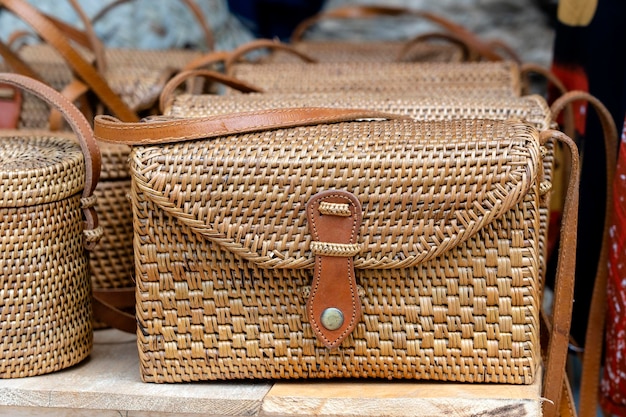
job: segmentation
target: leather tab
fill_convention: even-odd
[[[361,303],[358,293],[353,262],[355,254],[358,250],[357,240],[359,235],[362,216],[360,203],[354,195],[348,192],[339,190],[329,190],[318,193],[307,202],[307,215],[312,241],[312,250],[315,254],[314,276],[307,306],[307,316],[315,334],[324,345],[331,349],[337,347],[353,330],[361,317]]]
[[[17,129],[22,105],[22,94],[19,89],[7,84],[0,84],[0,128],[5,129]]]

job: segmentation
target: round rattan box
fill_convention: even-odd
[[[85,119],[77,120],[81,115],[67,106],[72,106],[53,90],[25,77],[9,74],[0,74],[0,81],[19,86],[61,107],[62,112],[73,119],[74,130],[79,132],[81,145],[68,133],[52,133],[45,131],[0,131],[0,229],[0,378],[14,378],[45,374],[72,366],[87,357],[91,353],[93,335],[92,322],[91,287],[88,250],[97,239],[98,229],[91,194],[99,175],[100,163],[99,151],[92,137],[87,138],[91,143],[86,145],[84,136],[90,136],[91,132]]]

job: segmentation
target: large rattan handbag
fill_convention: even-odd
[[[536,95],[521,97],[485,97],[478,100],[474,97],[451,95],[422,96],[413,94],[365,93],[353,93],[348,95],[341,93],[314,93],[226,95],[222,96],[185,94],[173,96],[179,84],[197,76],[205,77],[213,81],[219,81],[236,90],[244,92],[252,92],[260,90],[248,84],[242,85],[241,81],[210,71],[197,70],[178,74],[166,86],[161,97],[161,109],[167,116],[192,118],[246,111],[256,111],[270,108],[275,109],[304,106],[319,106],[340,108],[349,106],[382,111],[409,116],[417,120],[443,120],[484,118],[502,120],[513,117],[525,120],[540,130],[548,129],[564,108],[574,100],[586,100],[596,109],[603,123],[606,149],[614,149],[618,137],[609,113],[599,101],[588,94],[580,92],[565,93],[550,109],[544,99]],[[539,245],[541,255],[546,254],[540,263],[540,280],[543,284],[546,271],[546,258],[554,252],[552,237],[559,234],[550,227],[550,234],[540,236]],[[557,147],[548,141],[545,145],[547,151],[543,157],[543,174],[546,185],[553,180]],[[556,192],[556,199],[561,199],[558,188],[553,187],[551,192],[547,193],[540,208],[541,230],[549,232],[549,208]],[[601,282],[606,273],[600,264],[596,282]],[[564,399],[564,403],[573,410],[572,402]],[[559,165],[563,170],[565,161],[560,160]],[[556,205],[561,207],[563,202],[559,201]],[[610,171],[607,178],[613,177]]]
[[[542,144],[551,139],[561,140],[572,152],[572,169],[557,284],[559,288],[554,318],[559,330],[551,334],[545,371],[556,378],[547,398],[558,405],[567,347],[572,281],[575,241],[578,171],[575,144],[559,131],[538,131],[529,124],[512,121],[477,120],[422,122],[374,111],[319,108],[290,108],[186,119],[174,118],[126,124],[105,116],[96,117],[95,133],[100,140],[132,144],[131,169],[137,275],[138,340],[142,377],[145,381],[164,382],[252,378],[314,378],[365,377],[524,384],[536,379],[541,357],[539,337],[541,238]]]
[[[51,133],[47,131],[2,131],[0,142],[0,211],[2,215],[0,242],[0,271],[0,320],[2,324],[0,364],[0,378],[13,378],[44,374],[72,366],[87,357],[91,351],[93,334],[92,329],[91,287],[87,251],[93,249],[101,232],[93,206],[96,199],[92,195],[100,174],[100,154],[89,123],[73,105],[52,89],[32,79],[18,75],[0,73],[0,82],[35,95],[62,112],[76,135]]]

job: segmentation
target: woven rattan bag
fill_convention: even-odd
[[[0,141],[0,174],[2,226],[0,260],[2,267],[0,276],[1,292],[0,307],[1,337],[0,378],[23,377],[44,374],[72,366],[87,357],[91,351],[93,334],[92,325],[91,287],[88,264],[88,249],[92,249],[101,233],[93,207],[94,201],[92,194],[100,174],[100,156],[91,128],[86,120],[74,106],[52,89],[27,77],[2,73],[0,81],[36,95],[63,113],[76,135],[80,144],[68,134],[54,134],[42,131],[2,131]]]
[[[190,64],[186,69],[191,70],[223,60],[227,75],[252,84],[266,92],[278,93],[345,92],[363,91],[368,92],[409,92],[420,94],[439,92],[443,89],[464,94],[474,94],[481,98],[487,95],[521,95],[527,87],[528,76],[533,73],[537,73],[563,90],[562,83],[548,70],[539,65],[529,63],[521,64],[511,61],[471,62],[381,62],[374,65],[365,65],[357,61],[333,62],[321,62],[289,45],[275,41],[258,40],[244,44],[232,51],[223,55],[213,54],[206,60]],[[276,62],[263,60],[259,62],[241,61],[248,54],[265,50],[284,52],[297,57],[299,61],[286,61]]]
[[[95,67],[114,92],[121,97],[125,105],[136,112],[150,112],[164,84],[175,71],[179,70],[188,62],[201,55],[201,51],[192,49],[143,50],[127,48],[107,48],[97,37],[93,26],[107,13],[117,6],[129,1],[115,1],[107,5],[92,20],[88,17],[77,0],[69,0],[85,29],[79,30],[50,16],[44,16],[61,29],[64,35],[83,47],[79,50],[85,58],[93,60]],[[22,59],[33,66],[55,74],[68,85],[72,78],[72,70],[67,64],[68,58],[62,54],[50,42],[23,45],[18,50]],[[180,5],[185,5],[192,13],[201,27],[205,37],[204,41],[209,49],[213,49],[214,43],[212,31],[207,25],[201,10],[193,0],[182,0]],[[23,7],[18,0],[15,5],[17,11],[21,11]]]
[[[211,71],[198,70],[179,74],[166,85],[161,98],[162,110],[166,116],[193,118],[247,111],[307,106],[319,106],[340,108],[349,106],[382,111],[409,116],[417,120],[485,119],[505,120],[509,118],[522,119],[542,131],[554,125],[554,121],[568,103],[577,100],[588,100],[599,114],[605,129],[606,149],[614,149],[617,140],[615,127],[610,125],[611,116],[601,102],[587,94],[580,92],[569,92],[557,100],[550,109],[542,97],[536,95],[521,97],[487,97],[481,98],[453,95],[422,96],[413,94],[363,93],[344,94],[340,93],[278,94],[253,94],[220,96],[183,94],[174,97],[173,93],[179,84],[196,76],[202,76],[214,81],[219,81],[234,89],[249,92],[257,91],[254,86],[244,85],[239,81]],[[554,237],[558,235],[558,228],[549,227],[549,211],[553,194],[559,190],[554,188],[545,194],[540,207],[541,229],[545,232],[539,239],[540,254],[554,255]],[[546,142],[543,163],[544,187],[553,181],[556,148],[552,142]],[[539,281],[544,282],[547,256],[543,256],[540,263]],[[557,389],[559,385],[544,384],[547,399],[551,396],[549,389]],[[599,267],[597,282],[604,276]],[[546,374],[545,379],[556,380],[554,376]],[[565,161],[559,160],[559,166],[564,169]],[[559,199],[565,196],[555,195]],[[561,201],[557,206],[562,207]]]
[[[573,142],[559,132],[545,131],[540,135],[532,126],[519,122],[484,121],[420,122],[374,111],[308,108],[259,111],[192,119],[155,120],[129,125],[107,117],[97,117],[95,128],[99,140],[132,143],[131,163],[138,307],[138,339],[142,379],[154,382],[196,381],[213,379],[374,377],[476,382],[529,383],[536,379],[539,362],[540,255],[541,143],[554,136],[575,149]],[[573,250],[577,181],[576,150],[562,253]],[[564,256],[558,280],[566,303],[573,259]],[[548,351],[567,352],[567,335],[554,332]]]
[[[102,160],[102,177],[94,193],[98,199],[98,210],[101,214],[101,225],[104,231],[99,250],[90,252],[90,267],[93,284],[95,328],[110,326],[132,332],[136,330],[135,321],[131,310],[134,306],[133,287],[134,264],[132,254],[132,215],[127,195],[130,188],[130,178],[127,161],[129,149],[126,145],[100,144]],[[29,23],[48,42],[43,50],[50,56],[41,55],[41,60],[34,59],[26,62],[23,55],[17,55],[10,50],[2,49],[11,67],[18,72],[41,79],[71,98],[76,95],[85,97],[84,92],[90,90],[106,105],[112,104],[118,111],[113,113],[127,120],[138,120],[138,116],[121,101],[125,112],[113,104],[121,100],[95,68],[89,64],[65,35],[71,35],[70,30],[60,31],[61,22],[55,22],[24,1],[1,1],[0,3]],[[35,127],[45,130],[50,124],[55,130],[62,126],[58,123],[50,123],[50,111],[39,101],[27,96],[20,103],[15,96],[5,104],[17,109],[20,118],[11,122],[21,127]],[[81,110],[89,109],[94,103],[87,103],[81,106]],[[43,75],[39,76],[30,68],[33,64]],[[72,81],[72,69],[78,78]],[[152,92],[157,98],[160,88]],[[79,87],[74,95],[74,87]],[[137,86],[136,93],[142,88]]]

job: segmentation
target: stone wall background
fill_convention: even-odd
[[[202,30],[184,3],[176,0],[135,0],[119,6],[104,17],[95,27],[96,33],[108,46],[147,49],[179,48],[190,47],[206,49]],[[226,0],[196,0],[213,30],[218,49],[230,49],[253,38],[252,34],[245,28],[243,24],[230,13]],[[66,0],[29,0],[29,2],[45,12],[80,26],[80,22],[73,9]],[[7,11],[1,11],[0,16],[0,37],[4,40],[17,29],[29,29],[26,25]],[[94,0],[78,0],[88,16],[92,16],[111,1]]]
[[[509,44],[526,61],[549,65],[551,60],[554,37],[550,9],[555,7],[554,0],[435,0],[327,0],[323,8],[328,9],[349,4],[380,4],[423,9],[438,13],[466,27],[485,39],[499,39]],[[181,2],[173,0],[135,0],[119,7],[96,25],[96,32],[107,45],[139,48],[204,47],[202,32],[190,13]],[[411,19],[378,19],[375,26],[369,21],[349,23],[329,21],[315,28],[309,35],[314,38],[337,36],[344,38],[365,38],[406,39],[423,32],[438,27]],[[214,31],[218,49],[230,49],[253,38],[251,33],[229,10],[227,0],[196,0]],[[30,0],[35,5],[48,13],[61,17],[65,20],[75,23],[79,20],[66,1]],[[16,29],[27,27],[4,10],[0,15],[0,36],[3,40]],[[105,3],[101,0],[80,0],[88,15],[94,15]],[[273,7],[280,7],[278,0]]]

